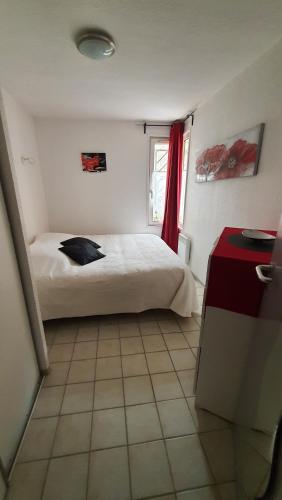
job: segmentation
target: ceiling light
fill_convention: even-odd
[[[76,43],[77,47],[81,54],[92,59],[102,59],[107,58],[111,56],[115,53],[116,47],[115,43],[111,37],[106,34],[98,32],[93,31],[82,34],[78,39]]]

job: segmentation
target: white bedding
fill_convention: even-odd
[[[194,281],[190,270],[179,258],[158,236],[147,234],[101,235],[85,236],[102,245],[100,250],[106,257],[84,266],[80,266],[59,251],[60,242],[74,236],[70,234],[58,233],[46,233],[39,236],[30,247],[32,262],[36,281],[43,320],[66,317],[139,312],[149,309],[163,308],[172,310],[182,316],[191,316],[192,311],[196,309],[196,295]]]

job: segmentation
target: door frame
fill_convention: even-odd
[[[28,250],[28,246],[24,231],[23,220],[20,206],[20,199],[16,183],[12,156],[8,136],[5,132],[7,129],[5,115],[3,109],[1,97],[0,98],[0,178],[9,221],[22,284],[32,335],[34,345],[38,364],[41,375],[46,375],[49,370],[49,365],[48,354],[36,287],[32,276],[31,267],[31,262]]]

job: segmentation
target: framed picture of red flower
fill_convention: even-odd
[[[260,124],[231,137],[220,144],[207,148],[196,155],[196,182],[203,182],[219,180],[253,176],[257,174],[264,128],[264,124]]]
[[[81,153],[81,157],[82,167],[83,171],[88,172],[96,172],[94,173],[105,171],[107,170],[106,165],[106,154],[104,153]]]

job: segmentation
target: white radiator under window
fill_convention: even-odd
[[[178,246],[178,255],[182,261],[188,265],[190,261],[191,245],[191,240],[189,236],[184,233],[180,232],[182,233],[179,233]]]

